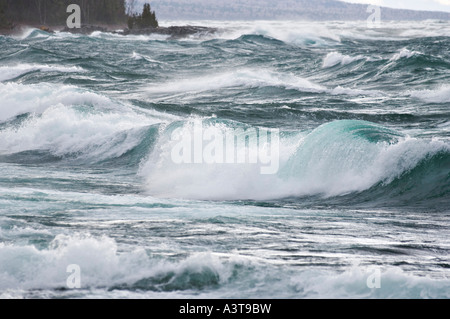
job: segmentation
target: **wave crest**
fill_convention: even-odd
[[[282,134],[280,141],[280,170],[275,175],[262,175],[256,165],[210,164],[203,163],[195,164],[176,164],[171,157],[174,142],[170,140],[169,132],[162,132],[154,151],[143,163],[140,174],[146,178],[148,192],[154,196],[199,199],[235,200],[240,199],[265,200],[318,195],[330,197],[362,192],[380,183],[387,185],[418,166],[424,160],[441,152],[448,154],[450,150],[450,145],[442,141],[417,139],[404,136],[396,132],[369,122],[348,120],[332,122],[321,126],[310,133]],[[223,123],[214,123],[213,130],[225,130],[230,129]],[[194,130],[189,124],[182,124],[184,130]]]

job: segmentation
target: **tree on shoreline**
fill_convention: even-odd
[[[128,25],[129,29],[140,28],[138,29],[149,28],[158,28],[159,24],[156,18],[156,15],[154,11],[151,11],[151,7],[149,3],[144,4],[144,5],[142,13],[139,15],[134,14],[128,18]]]

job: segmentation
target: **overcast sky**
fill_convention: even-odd
[[[450,12],[450,0],[340,0],[342,1],[354,3],[363,3],[379,5],[389,7],[405,9],[421,10],[438,11],[445,11]]]

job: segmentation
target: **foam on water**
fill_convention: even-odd
[[[331,52],[324,58],[323,63],[323,67],[325,68],[329,68],[338,65],[345,65],[361,60],[366,58],[362,56],[361,55],[353,57],[352,56],[344,55],[338,52]]]
[[[394,54],[390,60],[393,61],[397,61],[403,58],[409,59],[410,58],[416,55],[422,54],[420,52],[414,51],[410,51],[409,49],[405,48],[404,48],[399,51],[399,52]]]
[[[26,121],[18,128],[11,127],[0,132],[0,148],[5,155],[7,151],[11,154],[31,150],[47,150],[56,156],[75,155],[99,160],[120,156],[137,145],[141,140],[143,133],[141,129],[157,122],[144,116],[131,113],[127,114],[114,112],[110,113],[93,114],[81,112],[69,107],[59,105],[47,109],[38,117],[33,117]]]
[[[335,95],[340,95],[359,96],[380,97],[382,97],[386,94],[381,91],[377,90],[369,90],[354,88],[348,88],[339,86],[335,88],[331,90],[330,89],[330,94]]]
[[[216,36],[220,38],[231,39],[236,39],[247,34],[253,34],[262,35],[283,41],[290,44],[299,45],[313,45],[326,46],[332,43],[340,43],[343,38],[363,40],[386,41],[402,41],[410,39],[438,37],[444,37],[448,35],[450,31],[450,23],[443,21],[427,21],[421,22],[413,21],[391,21],[382,23],[382,28],[368,28],[366,20],[341,22],[342,21],[319,21],[321,22],[292,20],[293,21],[234,21],[231,26],[228,21],[181,21],[160,21],[160,24],[165,26],[190,24],[195,25],[204,25],[220,29]]]
[[[153,63],[157,63],[159,64],[164,62],[157,61],[145,55],[140,54],[133,51],[132,55],[132,59],[136,60],[137,61],[145,60],[145,61]]]
[[[51,34],[40,30],[35,28],[26,28],[23,32],[22,34],[13,37],[21,40],[40,39],[46,39],[51,36]]]
[[[326,196],[337,196],[355,192],[360,192],[368,189],[379,183],[388,184],[414,168],[424,159],[440,152],[449,152],[450,145],[439,141],[426,141],[409,138],[403,138],[397,143],[378,142],[374,143],[362,138],[356,138],[348,136],[343,132],[338,133],[339,135],[332,136],[330,131],[324,135],[321,127],[307,137],[290,163],[285,166],[290,168],[282,174],[288,174],[287,180],[291,182],[289,192],[293,195],[309,195],[322,194]]]
[[[161,260],[153,258],[143,249],[135,249],[128,251],[119,251],[117,242],[108,237],[94,237],[88,234],[58,235],[50,243],[48,248],[39,250],[33,245],[21,246],[0,243],[0,256],[3,261],[0,265],[0,298],[14,298],[25,297],[34,291],[46,292],[51,296],[54,290],[67,288],[68,279],[72,273],[68,271],[68,265],[77,265],[80,270],[80,290],[86,297],[98,295],[97,289],[102,289],[101,297],[106,298],[119,294],[126,298],[131,298],[138,292],[140,296],[153,297],[184,298],[188,296],[226,298],[238,297],[248,298],[257,294],[259,298],[271,298],[275,295],[279,298],[449,298],[448,286],[450,283],[448,279],[434,279],[409,275],[398,269],[379,267],[380,285],[378,289],[368,288],[369,277],[374,273],[374,267],[354,265],[343,272],[305,268],[294,272],[272,265],[263,259],[253,258],[237,254],[197,253],[177,261]],[[255,284],[262,280],[272,284],[261,286]],[[73,292],[67,290],[60,293],[70,296]],[[247,290],[248,286],[254,286],[252,294]],[[103,290],[106,286],[108,293]]]
[[[72,73],[85,72],[81,67],[73,66],[72,67],[55,65],[37,64],[28,64],[20,64],[8,66],[0,66],[0,82],[13,79],[18,77],[24,74],[37,71],[42,72],[51,72],[68,73]]]
[[[417,98],[426,102],[431,103],[446,103],[450,102],[450,86],[448,85],[444,85],[436,89],[426,90],[421,90],[413,91],[409,92],[409,95],[414,98]]]
[[[177,99],[185,99],[189,100],[200,94],[212,91],[218,91],[222,94],[228,89],[230,90],[240,88],[261,88],[274,87],[308,93],[327,93],[333,95],[366,96],[379,97],[386,94],[379,90],[369,90],[352,87],[346,87],[338,86],[334,88],[328,88],[309,79],[295,74],[286,74],[271,70],[257,70],[244,68],[233,72],[220,72],[212,74],[205,74],[200,76],[176,79],[173,79],[162,84],[157,84],[150,86],[146,86],[143,90],[145,97],[149,97],[153,100],[165,100],[170,97]]]
[[[107,33],[99,31],[95,31],[88,37],[107,40],[118,41],[137,41],[141,42],[152,41],[163,41],[168,39],[169,35],[156,34],[146,35],[130,35],[124,36],[120,34],[111,33]]]
[[[282,22],[276,21],[238,21],[233,23],[218,21],[162,21],[161,25],[205,25],[210,27],[214,27],[219,29],[215,36],[224,39],[237,39],[243,36],[252,34],[259,35],[278,40],[291,44],[298,45],[317,45],[321,46],[330,43],[335,43],[340,41],[340,37],[329,26],[319,23],[300,21],[286,21]]]
[[[0,243],[0,258],[5,261],[0,264],[0,289],[4,291],[8,289],[39,289],[65,287],[68,275],[66,271],[68,265],[77,264],[83,269],[83,278],[86,285],[103,285],[110,280],[120,269],[122,262],[126,267],[132,265],[131,260],[135,258],[142,258],[142,251],[123,256],[117,256],[117,244],[111,239],[106,237],[97,239],[89,236],[71,236],[59,235],[51,242],[49,248],[45,250],[39,250],[32,246],[16,246]]]
[[[114,107],[114,103],[109,99],[101,95],[85,90],[78,89],[77,87],[65,85],[39,84],[32,84],[28,85],[15,83],[0,83],[0,94],[2,97],[2,102],[0,106],[0,122],[6,121],[16,116],[27,113],[36,114],[41,114],[48,108],[60,105],[68,106],[79,105],[95,105],[99,107],[109,108]]]
[[[450,151],[450,145],[441,141],[428,141],[405,137],[373,124],[355,121],[337,121],[322,126],[308,134],[301,134],[282,138],[280,142],[280,168],[278,174],[268,175],[261,174],[260,165],[242,164],[209,164],[205,163],[193,164],[178,164],[174,162],[172,152],[178,142],[171,139],[169,132],[163,133],[154,151],[142,166],[140,172],[147,180],[147,187],[150,194],[165,197],[203,199],[272,199],[294,196],[323,195],[329,197],[364,191],[379,183],[389,184],[404,173],[414,168],[421,161],[434,154]],[[210,128],[222,132],[232,129],[220,124],[213,124]],[[190,123],[186,123],[183,128],[187,134],[193,134],[194,127]],[[249,152],[258,152],[250,149]]]
[[[156,298],[274,298],[449,298],[448,261],[448,212],[450,155],[448,109],[448,36],[449,22],[383,22],[381,28],[368,29],[366,22],[322,22],[276,21],[231,22],[177,21],[167,25],[202,25],[220,28],[216,34],[177,40],[147,36],[127,36],[97,32],[87,36],[60,32],[51,35],[32,28],[20,36],[0,37],[0,262],[0,297],[36,298],[143,297]],[[249,158],[262,150],[250,142],[275,128],[279,130],[279,162],[271,161],[278,170],[273,174],[261,174],[267,163],[209,163],[205,157],[216,159],[221,154],[208,147],[213,137],[238,134],[241,139],[249,129],[248,144],[240,143],[236,149]],[[202,147],[192,149],[192,156],[204,159],[197,163],[180,163],[179,137],[195,136],[196,124],[202,124],[207,134]],[[81,266],[81,289],[73,290],[67,288],[68,264]],[[370,289],[366,283],[374,265],[380,272],[381,288]],[[262,141],[263,152],[268,150],[268,141]]]
[[[219,90],[227,88],[240,87],[254,88],[271,86],[297,90],[304,92],[321,92],[326,91],[324,87],[314,83],[304,78],[290,74],[282,74],[267,70],[242,69],[235,72],[228,72],[217,74],[178,80],[169,83],[159,84],[148,87],[146,91],[152,95],[188,92],[199,92]]]
[[[223,284],[233,275],[233,265],[227,265],[216,255],[209,253],[198,253],[178,262],[152,259],[144,249],[140,248],[129,251],[119,252],[117,243],[109,237],[94,237],[88,234],[75,234],[73,235],[57,235],[49,244],[47,249],[40,250],[31,245],[23,246],[18,246],[0,243],[0,258],[5,261],[0,264],[0,291],[7,294],[15,291],[39,289],[54,289],[67,287],[67,278],[71,275],[67,271],[68,265],[77,265],[81,271],[80,282],[83,289],[90,289],[100,287],[108,287],[112,289],[159,291],[201,290]]]
[[[77,88],[72,86],[43,84],[26,85],[13,83],[0,84],[3,102],[0,108],[0,120],[4,122],[22,114],[31,114],[19,126],[9,125],[0,131],[0,149],[3,154],[10,154],[32,150],[42,150],[49,151],[56,156],[63,156],[73,154],[84,157],[103,159],[119,156],[136,146],[141,140],[146,127],[162,122],[169,117],[154,111],[141,111],[112,100],[102,95]]]
[[[286,31],[284,23],[269,23],[271,24],[262,23],[258,25],[253,24],[245,33],[250,34],[255,34],[267,36],[289,43],[298,44],[319,44],[323,45],[327,43],[327,41],[340,42],[340,37],[326,26],[322,24],[300,22],[296,22],[296,27],[289,28],[287,33]]]

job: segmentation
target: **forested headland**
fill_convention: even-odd
[[[149,3],[144,4],[140,14],[135,0],[21,0],[0,0],[0,34],[9,34],[14,33],[13,29],[19,29],[23,26],[37,27],[46,32],[54,32],[53,28],[65,32],[89,34],[95,31],[110,32],[124,35],[135,34],[151,34],[155,33],[169,36],[174,39],[188,36],[199,33],[205,34],[216,32],[215,28],[192,26],[182,26],[160,27],[154,11],[152,11]],[[79,4],[81,17],[81,27],[72,28],[66,25],[71,12],[67,12],[67,7],[72,4]],[[114,31],[116,26],[123,26],[123,31]]]

